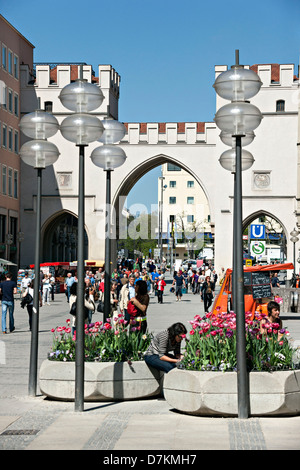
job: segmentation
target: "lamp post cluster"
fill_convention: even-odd
[[[79,79],[67,85],[61,90],[59,98],[64,107],[74,112],[63,120],[60,126],[54,116],[40,110],[25,115],[20,122],[20,127],[23,133],[32,139],[24,144],[20,150],[20,156],[23,162],[37,169],[37,211],[35,253],[35,279],[34,300],[29,380],[29,395],[35,396],[37,383],[38,331],[39,312],[40,250],[42,170],[56,161],[59,155],[57,147],[52,143],[47,141],[47,138],[53,136],[59,129],[64,138],[79,147],[78,211],[78,231],[77,288],[75,383],[75,411],[83,411],[84,403],[84,298],[84,269],[85,265],[84,254],[85,196],[85,149],[91,142],[100,141],[103,145],[92,152],[91,159],[96,166],[103,168],[107,175],[106,194],[107,215],[106,213],[107,226],[105,244],[105,311],[104,316],[108,318],[110,311],[110,220],[111,216],[110,205],[110,174],[113,169],[123,164],[126,158],[125,152],[114,144],[122,139],[125,134],[125,128],[123,124],[111,119],[99,120],[97,116],[89,113],[101,106],[104,99],[104,95],[99,87],[82,78],[82,68]]]
[[[237,369],[238,413],[239,418],[249,418],[249,385],[246,361],[245,320],[244,293],[243,252],[243,227],[242,204],[242,171],[252,167],[254,159],[250,152],[242,150],[242,145],[248,145],[254,138],[254,131],[259,125],[262,119],[262,115],[259,109],[247,101],[258,93],[262,84],[257,74],[253,71],[239,64],[239,51],[236,51],[236,63],[227,71],[222,73],[217,77],[213,86],[219,96],[226,100],[231,100],[231,103],[225,105],[217,111],[214,120],[221,131],[220,137],[223,143],[233,148],[223,152],[219,160],[221,165],[234,174],[234,207],[233,230],[233,281],[232,292],[233,308],[236,315],[236,339]]]

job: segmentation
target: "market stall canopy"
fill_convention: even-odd
[[[15,266],[16,266],[18,265],[10,261],[3,259],[0,258],[0,264]]]
[[[268,271],[277,271],[290,269],[294,269],[294,267],[293,263],[276,263],[278,264],[264,265],[244,266],[244,272],[249,272]],[[233,269],[229,268],[228,268],[226,272],[231,273]]]

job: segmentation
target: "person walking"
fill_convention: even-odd
[[[33,281],[28,284],[27,288],[23,294],[23,298],[24,297],[28,294],[32,297],[32,299],[26,306],[28,314],[29,324],[29,329],[31,332],[32,328],[32,322],[33,306],[34,290],[33,285]],[[42,298],[39,290],[39,306],[42,307]]]
[[[138,328],[141,333],[146,333],[147,329],[147,318],[146,314],[149,303],[149,295],[147,291],[147,283],[142,280],[138,280],[135,284],[135,296],[130,299],[127,306],[127,310],[131,317],[130,322],[131,326],[131,330],[137,324],[139,325]],[[135,311],[133,311],[135,307]]]
[[[186,287],[184,278],[182,274],[182,271],[179,271],[178,274],[175,275],[173,280],[172,287],[175,285],[176,285],[175,294],[177,296],[177,300],[175,301],[181,301],[182,293],[182,286]]]
[[[165,276],[161,275],[157,283],[157,287],[158,303],[163,303],[163,297],[164,289],[166,285],[166,282],[164,281],[164,277]]]
[[[14,294],[17,294],[17,286],[16,282],[12,280],[12,274],[7,272],[5,276],[6,280],[0,283],[0,291],[2,295],[2,333],[5,334],[7,333],[6,328],[6,324],[7,310],[9,310],[9,329],[11,333],[15,330],[14,321]]]
[[[71,287],[75,281],[75,279],[71,272],[70,271],[67,275],[66,280],[65,278],[64,288],[66,292],[67,298],[68,303],[69,301],[70,295],[70,291]]]
[[[47,305],[50,305],[50,297],[51,285],[50,280],[51,276],[50,274],[46,274],[42,281],[42,286],[43,300],[43,304],[44,306],[47,302]]]
[[[214,284],[211,280],[210,276],[206,276],[206,278],[202,286],[202,292],[203,296],[204,308],[205,313],[208,313],[208,310],[212,303],[214,294]]]
[[[24,274],[24,276],[21,281],[21,286],[22,294],[26,291],[28,286],[31,282],[31,278],[28,276],[28,272],[26,271]]]

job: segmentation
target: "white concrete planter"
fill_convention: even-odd
[[[207,416],[238,416],[237,395],[237,374],[233,372],[210,372],[190,371],[174,369],[165,376],[163,389],[165,398],[171,407],[188,414]],[[300,370],[295,371],[257,372],[251,372],[249,376],[250,398],[250,415],[255,416],[300,415]]]
[[[161,396],[163,374],[152,368],[148,367],[144,361],[135,361],[130,365],[126,362],[121,363],[109,362],[104,363],[94,362],[85,362],[85,368],[84,401],[110,401],[140,399],[144,398]],[[41,366],[39,376],[39,384],[42,393],[50,398],[68,401],[74,401],[75,393],[75,362],[62,362],[45,360]]]

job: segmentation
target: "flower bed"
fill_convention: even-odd
[[[202,318],[197,315],[191,323],[192,327],[186,345],[186,351],[183,359],[179,365],[179,370],[175,369],[166,375],[164,383],[164,395],[169,405],[183,412],[198,415],[237,416],[236,334],[236,318],[233,313],[224,314],[215,315],[208,314]],[[263,316],[256,314],[253,321],[246,313],[246,354],[247,368],[249,373],[250,409],[251,415],[265,416],[272,415],[296,415],[300,413],[300,376],[299,363],[299,350],[294,350],[289,341],[289,332],[284,329],[280,330],[278,324],[269,324],[261,333],[260,322]]]
[[[126,327],[123,315],[120,315],[114,329],[109,321],[103,324],[101,321],[93,323],[89,325],[85,325],[85,362],[113,362],[136,361],[143,360],[143,354],[150,344],[151,338],[150,334],[141,334],[138,327],[131,328],[130,335]],[[75,362],[75,351],[76,331],[73,335],[70,326],[70,320],[67,320],[67,326],[58,327],[52,330],[54,335],[53,340],[52,350],[47,358],[51,361]]]
[[[228,314],[221,313],[217,315],[208,314],[202,318],[198,315],[190,322],[192,326],[186,346],[186,353],[180,367],[188,370],[209,371],[236,371],[236,315],[232,312]],[[264,315],[256,313],[254,319],[251,321],[251,313],[246,313],[245,320],[246,346],[246,353],[247,369],[250,371],[271,371],[296,368],[293,364],[293,358],[294,350],[289,342],[289,332],[285,329],[279,329],[279,324],[275,323],[264,326],[264,333],[261,332],[260,323]]]
[[[162,373],[150,367],[143,361],[144,353],[151,340],[151,334],[141,334],[138,327],[132,326],[130,334],[126,328],[123,316],[121,314],[113,328],[110,322],[97,322],[85,326],[85,368],[84,401],[110,401],[139,399],[160,396],[162,391]],[[48,397],[53,399],[70,401],[74,400],[75,392],[75,348],[76,334],[72,334],[70,326],[70,320],[67,320],[67,326],[58,327],[52,330],[54,335],[52,350],[41,366],[39,376],[39,384],[42,393]]]

